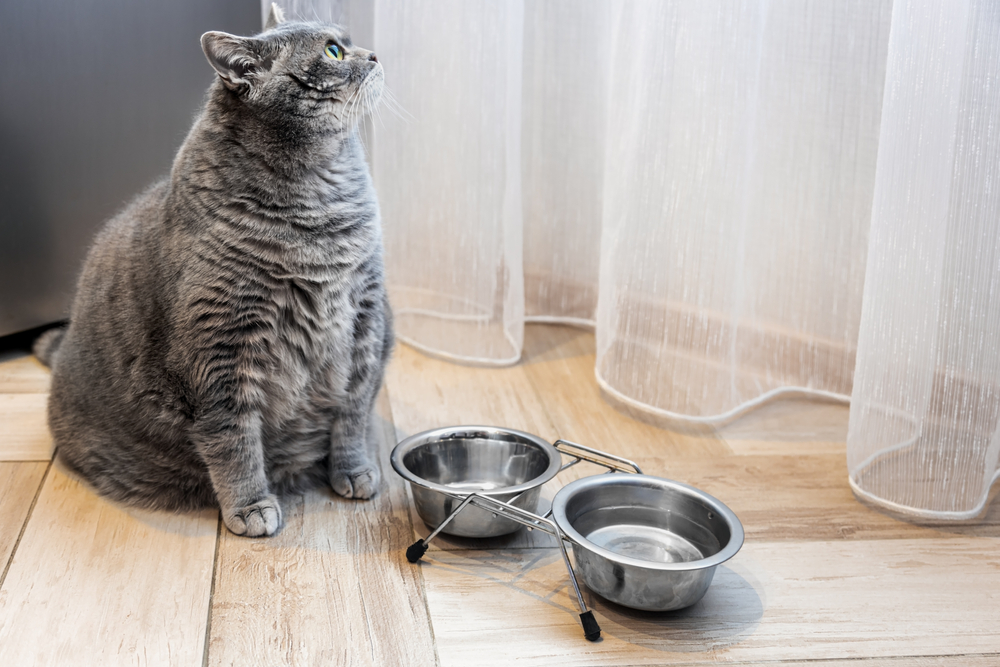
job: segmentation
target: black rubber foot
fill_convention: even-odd
[[[406,558],[411,563],[415,563],[419,561],[429,548],[422,540],[419,540],[408,547],[406,551]]]
[[[580,616],[586,639],[593,642],[599,639],[601,635],[601,630],[591,610],[580,614]]]

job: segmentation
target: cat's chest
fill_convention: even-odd
[[[275,313],[273,348],[279,375],[294,372],[313,381],[324,380],[331,384],[331,389],[338,390],[341,382],[346,384],[346,371],[338,373],[343,361],[350,358],[353,341],[353,331],[357,312],[350,296],[350,285],[348,281],[328,282],[317,282],[301,278],[283,280],[274,293]]]
[[[275,320],[260,362],[266,372],[259,377],[263,400],[261,405],[265,423],[278,430],[315,412],[318,406],[335,406],[343,401],[348,389],[354,320],[356,315],[349,299],[333,286],[311,284],[296,278],[274,292]]]

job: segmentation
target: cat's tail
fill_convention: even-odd
[[[40,362],[52,369],[58,350],[66,332],[66,326],[62,326],[47,330],[36,340],[33,346],[33,352]]]

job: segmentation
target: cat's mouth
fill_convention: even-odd
[[[331,113],[341,122],[350,119],[348,122],[356,121],[375,110],[382,97],[384,78],[384,71],[380,63],[375,62],[373,67],[367,72],[361,80],[345,98],[342,85],[334,89],[335,84],[318,82],[296,73],[286,72],[287,76],[301,86],[316,102],[329,102]]]
[[[335,93],[333,91],[333,84],[329,83],[322,84],[314,82],[308,79],[294,73],[288,72],[287,75],[305,89],[322,93],[329,93],[328,95],[324,95],[322,99],[336,99]]]
[[[380,63],[375,62],[375,65],[363,79],[352,96],[352,99],[357,99],[357,103],[352,106],[357,110],[357,117],[361,117],[373,111],[379,103],[382,95],[384,79],[384,71]]]

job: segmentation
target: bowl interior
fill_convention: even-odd
[[[684,489],[665,486],[645,486],[632,483],[600,485],[582,489],[571,497],[566,504],[566,518],[571,526],[588,541],[597,546],[622,556],[655,563],[682,563],[703,560],[720,552],[731,540],[732,532],[725,518],[708,502]],[[626,476],[621,481],[632,482]]]
[[[514,435],[492,437],[455,437],[419,444],[404,454],[402,463],[411,474],[428,482],[448,487],[460,491],[486,491],[525,484],[546,474],[552,463],[549,453],[537,444]]]

